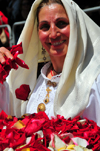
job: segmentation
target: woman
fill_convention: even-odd
[[[26,21],[25,26],[19,39],[18,43],[22,42],[24,53],[23,55],[20,55],[20,58],[24,60],[29,66],[29,70],[27,70],[20,68],[16,71],[12,70],[9,75],[8,80],[10,91],[10,114],[18,117],[22,115],[26,112],[33,113],[42,110],[43,108],[49,117],[54,116],[58,114],[62,115],[66,118],[72,117],[72,118],[78,115],[92,119],[97,122],[98,125],[100,125],[100,121],[97,113],[99,106],[99,99],[97,99],[97,94],[99,96],[99,91],[95,89],[97,89],[99,85],[100,81],[99,75],[100,71],[100,61],[99,57],[100,39],[100,30],[98,26],[77,6],[77,4],[70,0],[62,0],[61,2],[58,0],[53,0],[41,3],[41,0],[36,0],[33,5]],[[31,89],[31,93],[29,101],[17,100],[15,94],[15,90],[22,84],[28,84]],[[51,63],[46,64],[42,69],[41,74],[37,81],[37,70],[38,62],[51,60]],[[8,57],[14,58],[5,48],[1,48],[0,51],[1,52],[0,59],[2,64],[5,61],[3,57],[4,53]],[[92,110],[93,114],[91,114],[91,106],[93,111]],[[42,109],[40,106],[42,102]],[[44,49],[44,48],[46,49],[46,54]],[[96,77],[98,79],[95,81]],[[27,109],[25,108],[27,104]],[[53,84],[50,83],[53,82]]]

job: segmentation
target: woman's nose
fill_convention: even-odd
[[[58,33],[57,27],[53,25],[53,26],[50,27],[50,32],[49,37],[55,39],[57,37]]]

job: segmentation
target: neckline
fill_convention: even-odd
[[[58,83],[60,79],[62,73],[61,73],[57,75],[53,75],[51,79],[47,78],[46,75],[48,69],[51,65],[51,62],[46,63],[44,66],[43,66],[41,70],[41,74],[44,80],[45,78],[46,81],[50,80],[52,82],[57,82]]]

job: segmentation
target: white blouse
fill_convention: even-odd
[[[57,85],[56,87],[46,85],[48,84],[46,83],[50,80],[52,82],[56,82],[58,86],[58,84],[60,79],[61,74],[54,76],[50,79],[49,80],[46,76],[47,70],[49,67],[51,63],[52,62],[47,62],[49,63],[45,64],[41,70],[41,73],[37,81],[36,87],[35,88],[30,98],[26,108],[26,112],[29,113],[37,113],[37,108],[40,103],[44,103],[44,104],[46,108],[46,110],[45,111],[49,118],[51,118],[51,116],[54,116],[53,105],[55,94],[57,89]],[[47,87],[49,87],[51,91],[49,93],[49,101],[46,105],[44,102],[45,99],[47,94],[47,90],[46,92]]]

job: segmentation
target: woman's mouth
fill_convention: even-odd
[[[48,43],[53,46],[57,46],[65,42],[65,40],[62,41],[53,43]]]

